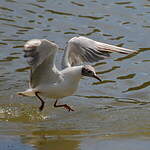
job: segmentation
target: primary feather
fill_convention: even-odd
[[[58,50],[58,46],[56,44],[45,39],[35,39],[28,41],[24,46],[24,51],[25,53],[24,57],[26,57],[28,63],[31,67],[30,81],[30,85],[33,89],[42,83],[43,84],[49,82],[49,83],[56,82],[59,78],[59,73],[55,67],[55,63],[54,65],[56,51]]]
[[[74,66],[83,62],[93,62],[101,60],[109,56],[109,53],[116,52],[120,53],[127,54],[134,52],[135,51],[125,48],[119,47],[112,45],[111,45],[104,43],[98,42],[94,40],[81,36],[79,37],[75,37],[69,40],[66,46],[62,61],[62,68],[64,68]]]

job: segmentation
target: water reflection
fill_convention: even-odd
[[[61,138],[61,136],[59,139],[59,137],[55,139],[46,137],[44,136],[34,137],[30,136],[32,137],[27,138],[29,137],[22,137],[23,144],[24,143],[28,143],[29,145],[33,145],[34,148],[35,146],[37,150],[48,150],[50,149],[61,150],[59,149],[64,150],[74,150],[78,149],[80,141],[79,143],[79,140],[74,140]]]

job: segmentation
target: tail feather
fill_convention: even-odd
[[[36,91],[35,91],[32,89],[27,89],[27,90],[22,92],[18,92],[17,94],[23,96],[35,96]]]

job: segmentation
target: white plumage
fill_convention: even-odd
[[[29,87],[26,91],[17,93],[20,95],[31,96],[37,96],[41,101],[41,105],[39,109],[42,110],[44,106],[44,102],[41,98],[40,95],[50,98],[59,99],[68,96],[72,95],[76,90],[79,82],[82,76],[86,76],[93,77],[99,80],[101,79],[96,75],[94,68],[88,65],[80,65],[84,62],[93,62],[101,60],[109,56],[109,53],[114,52],[128,54],[136,51],[128,49],[115,46],[95,41],[91,39],[84,37],[79,37],[75,37],[69,40],[65,48],[65,49],[62,61],[62,71],[58,70],[55,65],[55,55],[59,47],[54,43],[45,39],[33,39],[27,42],[24,46],[25,57],[27,58],[27,61],[31,68]],[[73,110],[67,104],[61,105],[57,105],[57,99],[53,107],[63,107],[69,110]]]

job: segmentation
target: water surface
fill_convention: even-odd
[[[126,150],[148,150],[150,146],[149,140],[150,138],[150,99],[149,89],[150,83],[150,61],[149,54],[150,46],[149,42],[150,32],[150,4],[149,0],[136,1],[88,0],[79,1],[71,0],[59,0],[55,1],[49,0],[1,0],[0,5],[0,102],[0,149],[17,150],[21,149],[36,150],[60,149],[69,150],[97,150],[101,149],[106,150],[115,150],[119,149]],[[55,42],[60,45],[60,51],[57,56],[57,66],[59,67],[65,43],[71,38],[80,35],[85,36],[103,42],[132,49],[138,50],[138,54],[124,56],[120,54],[112,54],[110,58],[101,61],[93,64],[98,74],[104,80],[101,83],[89,78],[82,79],[78,91],[72,96],[64,98],[60,103],[66,103],[72,106],[76,112],[68,112],[62,109],[54,109],[52,106],[54,101],[46,99],[46,107],[43,112],[38,112],[39,101],[35,98],[21,97],[16,95],[16,92],[25,90],[28,86],[29,72],[29,68],[23,57],[23,53],[22,48],[25,42],[33,38],[45,38]]]

